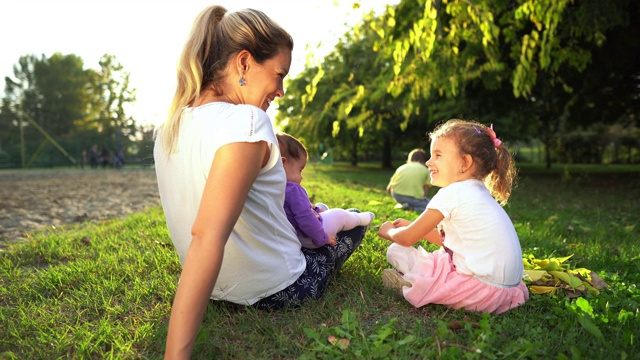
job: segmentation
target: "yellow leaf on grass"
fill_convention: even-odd
[[[583,281],[580,279],[574,276],[564,272],[558,271],[549,271],[549,273],[570,286],[575,289],[581,285],[582,285]]]
[[[536,266],[537,267],[541,269],[545,269],[549,264],[549,259],[532,259],[532,261]]]
[[[546,281],[550,279],[551,277],[547,271],[543,270],[525,270],[524,272],[523,279],[524,281],[528,281],[532,282],[542,280],[542,281]]]
[[[557,288],[552,286],[540,286],[534,285],[529,287],[530,291],[534,294],[539,295],[555,295]]]
[[[567,270],[568,273],[574,275],[578,274],[582,276],[586,279],[590,281],[590,276],[591,270],[584,268],[575,268],[577,269]]]
[[[553,259],[549,259],[549,261],[547,265],[542,269],[549,271],[557,271],[562,269],[562,267],[561,262],[556,259],[557,258],[551,258]]]
[[[572,254],[570,255],[565,257],[557,258],[553,258],[556,260],[560,263],[564,263],[564,262],[569,259],[574,255]]]
[[[595,296],[598,296],[600,293],[600,291],[592,286],[587,282],[583,282],[584,287],[585,286],[589,293],[590,293]]]

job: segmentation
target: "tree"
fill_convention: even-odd
[[[90,87],[91,100],[89,104],[89,111],[91,115],[90,127],[93,128],[111,143],[115,143],[116,151],[127,147],[127,143],[135,141],[135,135],[137,130],[135,120],[126,114],[125,107],[136,101],[135,90],[130,88],[130,75],[116,59],[113,55],[104,54],[99,62],[100,70],[90,70]]]
[[[104,55],[99,64],[101,70],[85,69],[82,59],[75,55],[64,55],[56,53],[50,57],[30,55],[22,56],[14,67],[13,77],[5,77],[5,92],[0,109],[0,127],[3,131],[0,139],[15,155],[18,151],[17,139],[21,124],[26,139],[41,139],[42,135],[26,122],[24,116],[34,119],[40,127],[55,139],[65,139],[82,147],[88,147],[90,142],[107,142],[132,140],[135,134],[136,128],[134,119],[126,115],[125,106],[135,101],[135,90],[130,89],[129,76],[113,56]]]
[[[367,126],[359,135],[374,128],[379,134],[372,137],[386,153],[396,140],[418,129],[427,131],[437,122],[452,117],[490,119],[510,140],[540,138],[546,145],[547,165],[551,164],[551,148],[560,133],[577,126],[587,126],[607,112],[612,123],[623,115],[633,119],[638,102],[638,80],[637,51],[621,56],[627,65],[621,70],[615,66],[617,60],[609,58],[607,66],[600,66],[601,54],[609,43],[620,52],[637,49],[637,25],[630,26],[629,19],[638,16],[638,5],[630,0],[613,0],[606,3],[596,0],[481,0],[472,2],[463,0],[404,0],[394,7],[388,7],[383,16],[367,18],[349,33],[322,65],[323,77],[316,83],[308,82],[302,87],[308,96],[331,108],[321,114],[333,117],[334,129]],[[365,71],[354,77],[357,72],[348,72],[351,56],[357,56]],[[585,105],[601,104],[603,109],[594,109],[589,117],[581,116]],[[594,79],[620,79],[603,90]],[[610,88],[618,84],[628,92],[628,96],[612,96],[601,93],[620,94]],[[304,94],[290,93],[291,98],[304,98]],[[315,121],[319,119],[302,117],[301,121]],[[585,74],[599,74],[590,79]],[[618,104],[625,110],[615,111]],[[328,82],[330,89],[322,91]],[[290,103],[287,109],[296,109]],[[304,75],[313,78],[313,73]]]
[[[39,58],[34,55],[22,56],[14,67],[14,77],[5,77],[5,95],[2,102],[0,121],[3,132],[2,140],[8,150],[13,147],[15,154],[19,147],[20,131],[24,131],[24,138],[33,140],[37,139],[34,144],[40,143],[44,146],[43,136],[28,119],[35,121],[37,125],[54,139],[63,139],[68,137],[72,134],[75,122],[80,121],[85,118],[85,106],[87,102],[86,86],[87,82],[87,75],[83,68],[82,59],[74,55],[62,55],[57,53],[48,58],[43,55]]]

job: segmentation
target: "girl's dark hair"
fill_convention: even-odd
[[[408,155],[407,163],[408,162],[419,162],[424,165],[425,164],[427,160],[427,156],[425,150],[424,150],[420,148],[416,148],[411,151]]]
[[[280,148],[281,156],[289,160],[308,159],[308,153],[305,147],[299,140],[292,136],[283,132],[281,132],[276,134],[277,140]]]

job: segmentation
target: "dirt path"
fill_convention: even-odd
[[[141,211],[150,206],[160,204],[155,174],[151,169],[125,169],[120,171],[113,169],[95,169],[0,170],[0,243],[19,240],[25,237],[25,232],[35,229],[50,226],[113,218]]]

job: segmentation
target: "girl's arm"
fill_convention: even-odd
[[[269,156],[269,150],[266,141],[255,143],[234,143],[223,146],[216,152],[202,196],[197,216],[192,227],[192,240],[187,254],[171,312],[166,347],[165,359],[188,359],[191,354],[202,318],[205,311],[222,263],[225,244],[242,210],[250,188]]]
[[[406,221],[386,222],[380,227],[378,235],[383,238],[387,239],[404,246],[412,246],[422,239],[424,239],[437,245],[442,247],[442,242],[438,233],[435,227],[444,217],[438,210],[428,209],[415,220],[409,223]]]

